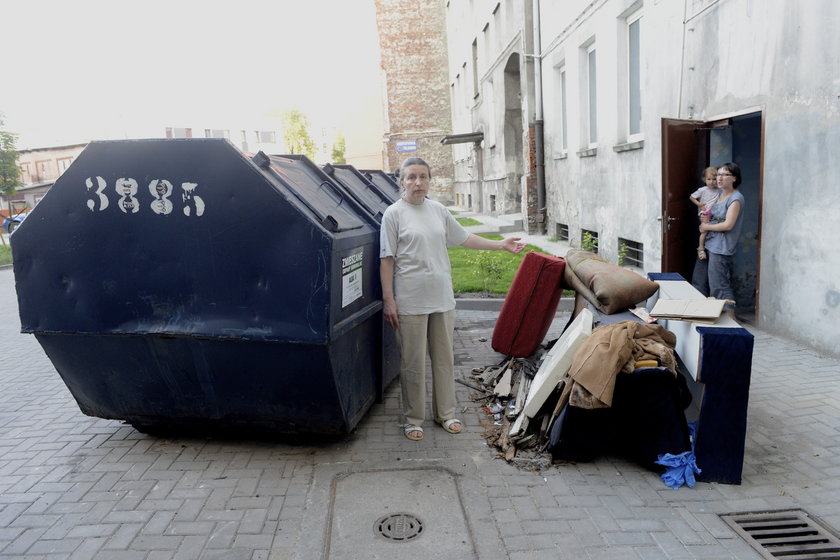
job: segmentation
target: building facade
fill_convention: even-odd
[[[484,193],[506,157],[490,154],[491,144],[512,145],[523,170],[529,166],[527,120],[543,121],[542,152],[545,176],[545,225],[547,233],[576,246],[595,243],[603,258],[635,267],[640,272],[676,272],[690,278],[698,235],[696,212],[687,197],[700,186],[703,167],[733,161],[742,168],[745,222],[736,258],[736,297],[740,316],[753,317],[759,326],[836,355],[840,336],[840,253],[832,247],[840,235],[837,219],[840,163],[831,153],[840,136],[840,99],[836,85],[840,65],[839,4],[830,0],[768,0],[759,4],[748,0],[535,0],[463,3],[451,1],[447,10],[450,46],[449,70],[457,85],[457,69],[476,61],[479,102],[452,105],[456,132],[484,132],[483,145],[456,146],[456,193],[475,191],[476,151],[484,150]],[[519,55],[522,132],[507,125],[514,99],[499,92],[497,83],[516,49]],[[532,89],[529,84],[529,60],[539,60]],[[471,4],[498,16],[489,17],[464,7]],[[485,87],[494,92],[481,100]]]
[[[447,27],[450,38],[449,73],[454,139],[453,156],[455,164],[455,196],[459,206],[494,215],[520,213],[525,217],[526,228],[532,233],[544,231],[544,184],[542,180],[539,141],[540,122],[535,86],[539,69],[534,63],[535,41],[533,3],[522,1],[479,0],[466,2],[446,1]]]
[[[451,132],[450,95],[446,72],[447,46],[445,12],[440,0],[418,0],[411,2],[395,0],[375,0],[377,24],[380,43],[381,66],[384,73],[384,114],[383,163],[386,171],[395,171],[406,157],[416,156],[423,158],[431,167],[432,178],[429,196],[445,204],[454,202],[452,155],[451,149],[440,141]]]
[[[18,187],[14,195],[8,196],[0,196],[0,205],[8,214],[10,201],[13,205],[15,211],[34,208],[57,179],[79,155],[86,145],[85,143],[71,145],[22,150],[18,151],[18,158],[17,163],[21,171],[20,179],[23,186]]]

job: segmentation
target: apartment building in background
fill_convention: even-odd
[[[456,198],[477,210],[504,213],[521,207],[529,227],[579,247],[584,238],[595,241],[599,255],[640,272],[676,272],[690,279],[698,236],[696,211],[687,198],[699,185],[703,167],[733,161],[742,168],[745,222],[736,257],[736,294],[738,313],[764,328],[836,355],[840,330],[840,253],[833,247],[840,238],[840,183],[840,160],[833,152],[840,143],[840,97],[836,85],[840,62],[840,4],[831,0],[769,0],[760,3],[744,0],[502,0],[442,1],[446,9],[454,137],[466,140],[453,146]]]
[[[21,171],[20,180],[23,186],[17,187],[15,195],[5,196],[0,195],[0,208],[4,209],[7,214],[9,210],[9,205],[11,201],[16,209],[25,208],[30,209],[36,206],[56,180],[70,165],[83,150],[87,143],[79,143],[70,145],[21,150],[18,151],[18,165]]]

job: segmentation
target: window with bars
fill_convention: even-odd
[[[598,244],[599,246],[598,232],[593,230],[581,229],[581,236],[580,243],[581,249],[594,253],[598,253]]]
[[[569,240],[569,228],[568,224],[556,223],[556,237],[558,240],[567,241]]]
[[[643,244],[639,242],[619,237],[618,242],[619,254],[618,263],[621,266],[631,266],[640,268],[644,268],[644,257]]]

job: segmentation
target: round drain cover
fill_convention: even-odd
[[[390,541],[403,542],[409,541],[421,536],[423,529],[423,523],[419,518],[409,513],[397,513],[386,515],[375,522],[374,529],[377,534]]]

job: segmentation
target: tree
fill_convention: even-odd
[[[332,163],[341,164],[346,164],[345,152],[346,154],[346,143],[345,138],[343,134],[339,133],[333,145],[332,152]]]
[[[0,194],[7,195],[13,195],[17,187],[21,186],[20,179],[20,169],[17,164],[18,153],[16,149],[16,142],[17,136],[4,130],[5,123],[4,116],[0,113]]]
[[[309,133],[309,121],[305,114],[296,109],[283,111],[282,117],[283,135],[287,146],[292,154],[302,154],[314,160],[316,153],[316,147]]]

